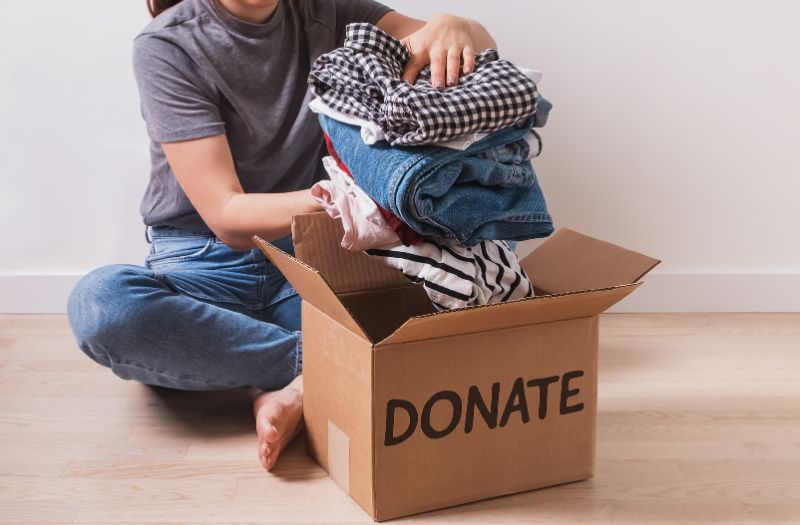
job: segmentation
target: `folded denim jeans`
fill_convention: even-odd
[[[362,140],[359,127],[343,123],[324,115],[318,115],[322,128],[329,137],[339,157],[362,189],[380,205],[394,214],[420,234],[455,241],[466,246],[473,246],[485,240],[523,240],[549,236],[554,230],[544,196],[529,159],[530,145],[525,136],[533,130],[534,118],[530,117],[490,134],[463,151],[433,146],[392,146],[384,142],[366,146]]]

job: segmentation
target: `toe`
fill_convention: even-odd
[[[268,470],[272,470],[276,463],[281,451],[281,445],[277,445],[265,459],[266,464],[265,467]]]
[[[258,434],[261,440],[265,442],[272,443],[276,442],[279,438],[278,430],[272,420],[268,417],[260,417],[258,422],[257,429]]]

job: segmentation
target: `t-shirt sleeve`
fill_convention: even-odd
[[[343,44],[345,36],[345,29],[347,24],[359,22],[369,23],[374,25],[387,13],[394,10],[385,5],[373,0],[334,0],[336,8],[336,26],[335,28],[338,47]]]
[[[213,88],[206,83],[188,55],[176,45],[152,36],[142,35],[134,41],[133,68],[139,92],[142,112],[150,138],[157,142],[171,142],[195,139],[225,133],[225,127],[221,117],[218,104],[214,99]]]

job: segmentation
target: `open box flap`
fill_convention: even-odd
[[[336,294],[346,293],[413,285],[401,272],[359,251],[351,251],[340,246],[344,231],[340,219],[333,219],[325,212],[312,213],[292,216],[292,233],[296,258],[317,270]]]
[[[603,312],[635,290],[642,282],[600,289],[534,297],[503,303],[465,308],[413,317],[376,345],[380,346],[494,330],[506,329],[519,326],[592,316]]]
[[[369,339],[362,328],[340,301],[318,271],[279,249],[257,236],[253,236],[252,239],[270,261],[275,265],[303,299],[307,301],[354,333],[364,338]]]
[[[605,241],[596,239],[566,228],[560,228],[520,262],[536,289],[548,294],[554,294],[577,290],[590,290],[609,287],[636,282],[660,262],[659,260]]]

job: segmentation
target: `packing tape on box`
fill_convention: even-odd
[[[327,432],[328,438],[328,472],[330,477],[349,495],[349,437],[337,426],[332,421],[328,420]]]

